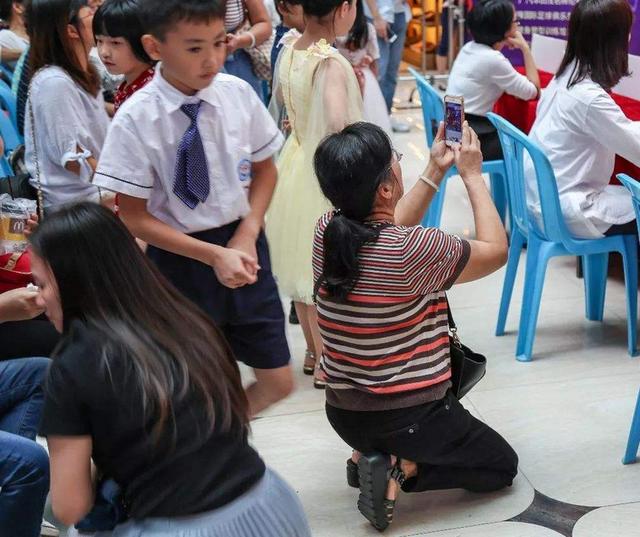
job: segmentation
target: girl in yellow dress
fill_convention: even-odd
[[[305,374],[312,374],[322,352],[322,343],[317,324],[317,316],[313,298],[312,249],[315,225],[321,216],[332,207],[322,194],[313,169],[313,156],[318,145],[327,135],[342,130],[346,125],[363,120],[363,107],[361,94],[352,66],[331,44],[340,36],[347,35],[353,24],[356,13],[356,0],[302,0],[306,26],[303,35],[291,33],[282,38],[284,49],[278,61],[273,91],[272,112],[275,117],[281,117],[279,108],[285,107],[290,134],[277,161],[278,183],[267,215],[266,230],[271,249],[272,268],[282,293],[293,298],[307,346],[304,367]],[[324,389],[324,383],[316,366],[314,386]]]

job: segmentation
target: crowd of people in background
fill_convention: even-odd
[[[497,133],[486,117],[503,92],[528,100],[542,96],[531,138],[545,149],[556,172],[563,212],[576,237],[636,232],[631,200],[623,191],[602,182],[611,175],[615,152],[640,165],[640,126],[626,118],[607,92],[628,72],[627,56],[632,16],[627,0],[580,0],[572,12],[566,56],[552,84],[543,92],[531,51],[518,28],[517,13],[510,0],[479,0],[467,15],[471,36],[450,70],[448,93],[464,97],[466,117],[459,146],[447,144],[440,124],[426,169],[408,193],[391,135],[409,128],[391,115],[409,13],[405,0],[276,0],[271,9],[260,0],[0,0],[0,65],[17,98],[17,129],[25,141],[24,165],[41,202],[42,218],[31,217],[28,228],[33,286],[0,293],[0,537],[32,537],[57,533],[42,517],[48,496],[56,524],[117,537],[311,536],[303,507],[291,486],[266,465],[249,441],[250,421],[295,389],[281,297],[291,298],[307,345],[301,368],[325,392],[327,420],[352,451],[346,462],[348,484],[361,490],[357,509],[379,530],[390,525],[398,493],[454,488],[488,493],[511,485],[518,471],[518,456],[502,436],[466,411],[452,392],[447,291],[455,284],[480,279],[499,269],[507,261],[508,237],[482,177],[482,162],[503,157]],[[476,239],[471,241],[419,224],[452,165],[461,176],[474,212]],[[506,46],[522,50],[525,74],[518,72],[500,52]],[[254,379],[243,387],[237,360],[252,368]],[[47,451],[35,441],[36,433],[46,438]]]

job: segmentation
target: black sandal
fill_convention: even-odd
[[[366,455],[362,454],[358,463],[358,472],[360,495],[358,501],[358,509],[367,520],[378,530],[382,532],[392,523],[394,510],[396,501],[387,499],[386,496],[389,480],[394,479],[401,485],[405,482],[406,476],[399,466],[400,458],[395,465],[390,466],[390,457],[380,453],[371,453]]]
[[[346,468],[347,482],[350,487],[355,488],[359,488],[360,483],[359,479],[358,470],[358,465],[350,457],[346,462]]]

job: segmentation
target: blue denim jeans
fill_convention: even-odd
[[[43,406],[43,391],[42,386],[50,361],[45,358],[27,358],[0,362],[0,537],[39,537],[46,495],[49,489],[49,463],[46,451],[34,441]]]
[[[253,70],[251,60],[246,51],[240,49],[229,55],[226,60],[224,66],[224,71],[229,74],[237,77],[245,81],[251,85],[256,92],[262,102],[264,102],[264,90],[262,82],[255,74]]]
[[[389,112],[391,111],[392,104],[397,84],[398,74],[406,37],[407,23],[404,12],[395,13],[394,23],[389,25],[393,33],[397,35],[397,39],[392,43],[386,40],[378,38],[378,43],[380,51],[379,68],[379,79],[381,90],[383,95]]]

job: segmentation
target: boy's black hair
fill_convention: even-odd
[[[470,31],[475,42],[486,45],[491,47],[497,43],[505,39],[505,35],[511,27],[514,20],[514,6],[511,0],[480,0],[467,15],[467,23]]]
[[[102,35],[114,38],[123,38],[129,43],[135,56],[140,61],[151,65],[155,63],[148,55],[144,49],[141,39],[145,33],[141,17],[139,0],[106,0],[100,7],[95,14],[93,20],[93,32],[95,36]]]
[[[165,37],[167,31],[181,21],[200,22],[208,22],[213,19],[224,19],[226,11],[226,0],[139,0],[140,2],[143,24],[146,32],[161,40]]]

